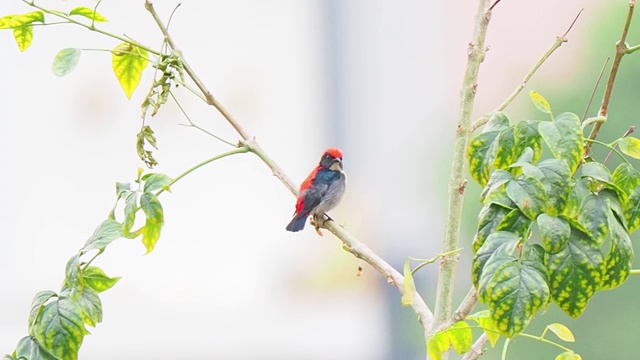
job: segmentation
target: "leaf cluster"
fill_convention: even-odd
[[[85,326],[95,327],[102,319],[102,305],[99,294],[111,288],[119,281],[121,277],[108,277],[100,267],[90,265],[96,257],[103,253],[109,244],[119,238],[136,238],[142,235],[142,241],[148,253],[152,251],[159,237],[164,221],[162,207],[157,197],[160,191],[169,190],[172,179],[163,174],[152,173],[141,176],[141,170],[136,181],[140,188],[134,189],[129,183],[116,183],[116,204],[106,220],[101,223],[87,240],[78,253],[69,259],[65,267],[65,280],[59,293],[49,290],[38,292],[33,299],[28,322],[28,335],[21,339],[12,355],[5,355],[6,360],[76,360],[84,338],[89,332]],[[136,213],[141,208],[145,216],[144,225],[133,231],[136,218]],[[116,221],[115,214],[118,203],[123,203],[123,221]],[[85,261],[90,254],[94,256]]]
[[[640,173],[626,160],[611,172],[605,164],[583,157],[585,142],[582,125],[578,116],[572,113],[564,113],[554,116],[546,100],[539,94],[532,92],[531,97],[537,108],[549,116],[550,120],[526,120],[513,123],[501,112],[494,113],[484,128],[471,139],[467,152],[471,177],[484,188],[480,197],[483,206],[478,218],[478,227],[473,242],[472,280],[481,302],[488,304],[493,324],[500,334],[510,338],[521,333],[536,314],[553,302],[571,317],[579,317],[598,290],[612,289],[622,284],[629,276],[634,253],[629,234],[639,228]],[[623,140],[628,147],[624,152],[633,156],[635,140]],[[544,145],[550,151],[550,157],[543,152]]]

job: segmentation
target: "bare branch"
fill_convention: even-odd
[[[576,16],[571,24],[562,36],[556,37],[556,41],[554,43],[527,74],[510,96],[500,105],[490,113],[475,121],[471,130],[472,132],[487,122],[491,114],[504,110],[519,94],[526,86],[529,81],[536,72],[551,55],[556,50],[563,44],[569,40],[566,37],[578,19],[584,9],[582,9]]]
[[[627,52],[628,48],[626,42],[628,32],[632,18],[635,5],[635,0],[630,0],[626,21],[620,38],[616,45],[616,51],[603,97],[602,103],[598,115],[604,117],[608,116],[608,108],[617,74],[622,58]],[[592,140],[596,138],[602,125],[601,121],[594,124],[588,138]],[[586,142],[583,154],[585,157],[589,154],[592,144],[591,142]]]

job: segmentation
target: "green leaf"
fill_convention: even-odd
[[[94,249],[102,250],[106,248],[110,243],[119,238],[124,237],[123,229],[123,225],[112,219],[107,219],[100,224],[96,229],[91,237],[86,241],[85,245],[82,249],[83,253]]]
[[[623,203],[623,209],[628,228],[629,233],[632,233],[640,227],[640,186],[635,188],[629,196],[626,202]]]
[[[596,162],[590,162],[583,165],[582,170],[582,177],[588,177],[601,183],[605,187],[613,190],[617,192],[623,199],[627,197],[627,194],[617,185],[615,183],[611,174],[607,168],[603,164]]]
[[[612,179],[614,183],[628,195],[630,195],[636,187],[640,186],[640,173],[630,164],[626,163],[622,163],[615,169],[612,175]]]
[[[82,311],[82,318],[84,322],[88,325],[95,327],[96,324],[102,321],[102,306],[101,301],[96,291],[89,287],[85,287],[78,298],[77,303]]]
[[[596,241],[598,247],[601,246],[605,242],[609,229],[607,218],[607,214],[610,212],[609,207],[603,197],[593,194],[591,194],[584,199],[581,207],[578,221],[585,226],[588,231]]]
[[[76,293],[75,291],[80,291],[84,285],[82,274],[80,267],[80,256],[79,254],[70,258],[67,263],[65,269],[65,284],[70,287],[74,291],[73,296],[75,297]]]
[[[535,220],[538,215],[546,210],[548,201],[543,185],[540,181],[530,176],[522,175],[509,182],[506,186],[506,192],[509,197],[518,207],[522,213],[532,220]]]
[[[79,60],[81,53],[82,49],[78,48],[66,48],[59,51],[56,55],[53,62],[52,66],[52,70],[55,75],[59,77],[65,76],[73,70],[77,64]]]
[[[482,132],[473,137],[470,141],[467,151],[467,157],[469,161],[469,170],[471,175],[480,185],[484,186],[487,184],[492,166],[495,160],[498,144],[497,138],[501,131],[509,127],[509,121],[503,113],[497,111],[489,120]]]
[[[24,26],[17,27],[13,29],[13,35],[16,42],[20,51],[23,52],[29,47],[32,41],[33,37],[33,25],[22,25]]]
[[[514,260],[505,263],[497,270],[492,279],[488,289],[490,294],[489,307],[493,319],[502,335],[510,338],[522,332],[527,326],[533,317],[538,311],[547,306],[550,298],[550,293],[548,285],[548,276],[546,267],[541,263],[527,260],[523,261]]]
[[[123,230],[125,236],[129,237],[131,228],[133,227],[135,220],[136,212],[137,208],[138,192],[134,191],[130,191],[125,193],[125,202],[124,217]]]
[[[519,209],[514,209],[502,219],[496,230],[501,230],[508,231],[522,238],[528,238],[529,233],[532,223],[532,221],[525,216]]]
[[[537,109],[544,113],[550,114],[552,113],[550,107],[550,106],[545,98],[540,94],[534,91],[530,91],[530,97],[533,103]]]
[[[548,204],[547,211],[552,215],[556,215],[562,213],[566,205],[567,199],[569,195],[569,185],[572,180],[571,174],[567,165],[564,161],[553,159],[546,159],[535,165],[526,165],[522,167],[524,174],[538,179],[542,184],[548,199]]]
[[[118,199],[122,198],[126,192],[131,191],[131,187],[130,183],[128,183],[116,182],[116,195]]]
[[[539,160],[542,153],[542,138],[538,130],[538,121],[521,121],[516,123],[514,133],[515,147],[521,150],[517,153],[524,153],[526,148],[530,148],[532,151],[532,159],[528,162],[535,163]]]
[[[604,267],[604,257],[596,241],[592,236],[571,224],[571,234],[566,246],[559,253],[549,255],[548,264],[550,275],[551,298],[561,309],[574,318],[579,316],[585,309],[589,300],[600,286],[602,279]]]
[[[619,147],[621,152],[636,159],[640,159],[640,139],[632,137],[623,137],[625,138],[618,139],[617,143]]]
[[[452,347],[458,354],[462,354],[468,352],[471,348],[473,340],[472,332],[470,327],[467,323],[463,321],[459,321],[454,324],[451,328],[446,330],[450,343]]]
[[[576,354],[572,351],[567,351],[558,355],[555,359],[556,360],[579,360],[583,359],[579,356],[581,355]]]
[[[634,251],[629,235],[614,215],[612,211],[608,211],[608,218],[609,231],[611,247],[605,259],[605,270],[601,287],[603,289],[612,289],[620,285],[626,281],[629,276],[634,257]]]
[[[71,10],[69,13],[70,16],[75,15],[79,15],[87,18],[93,21],[98,22],[107,22],[108,20],[103,16],[91,9],[86,7],[79,6]]]
[[[488,204],[483,207],[479,215],[479,220],[478,229],[473,241],[473,248],[474,254],[482,246],[488,236],[495,232],[498,226],[502,221],[506,215],[510,213],[511,209],[505,208],[501,206],[492,204]]]
[[[152,173],[154,174],[148,174],[149,176],[145,179],[142,180],[146,180],[144,186],[144,192],[151,192],[155,190],[162,189],[170,192],[169,186],[174,180],[168,176],[164,174]]]
[[[567,202],[563,214],[564,215],[569,218],[576,218],[578,217],[583,200],[591,193],[587,186],[587,181],[584,179],[580,181],[572,181],[569,185],[571,189],[567,198]]]
[[[451,346],[449,338],[445,332],[439,331],[432,335],[427,342],[427,352],[430,358],[434,360],[442,360],[442,354],[449,350],[450,345]]]
[[[483,310],[468,316],[467,319],[472,320],[477,322],[487,336],[492,347],[496,347],[495,346],[500,337],[500,333],[494,323],[489,310]]]
[[[48,303],[43,309],[40,317],[33,327],[34,336],[44,349],[60,360],[76,360],[83,338],[88,332],[85,327],[82,315],[82,310],[79,305],[68,297],[61,297],[56,300]]]
[[[410,266],[410,259],[406,259],[404,266],[404,284],[403,282],[404,293],[401,298],[401,302],[402,306],[409,306],[413,304],[416,289],[415,285]]]
[[[99,293],[107,290],[114,286],[120,279],[120,277],[109,277],[99,268],[94,266],[90,266],[84,269],[83,274],[85,285],[89,287]]]
[[[40,316],[43,307],[46,302],[53,297],[57,297],[56,293],[52,291],[47,290],[45,291],[41,291],[36,294],[32,301],[31,308],[28,320],[28,324],[29,334],[33,335],[32,327]]]
[[[575,339],[571,331],[565,325],[558,323],[554,323],[547,326],[547,328],[555,334],[562,340],[566,342],[575,342]]]
[[[579,117],[572,113],[562,113],[556,117],[555,121],[544,121],[539,123],[538,128],[539,132],[553,154],[554,158],[565,161],[569,167],[571,173],[574,173],[581,161],[584,144],[584,137],[581,126]]]
[[[484,202],[487,197],[500,188],[509,181],[513,179],[513,175],[509,172],[505,170],[499,169],[492,172],[487,184],[486,185],[483,190],[480,197],[480,201]]]
[[[160,235],[161,229],[164,223],[163,210],[161,205],[156,196],[151,193],[144,192],[140,198],[140,205],[146,216],[145,226],[142,229],[142,241],[145,246],[148,254],[152,251]]]
[[[478,250],[474,256],[472,266],[472,281],[475,287],[479,288],[479,282],[482,277],[486,277],[486,271],[485,267],[488,261],[492,258],[501,255],[511,256],[521,239],[520,237],[510,232],[504,231],[496,231],[487,237],[483,245]]]
[[[142,71],[148,66],[148,53],[145,49],[139,48],[128,43],[122,43],[114,48],[112,52],[112,65],[114,73],[126,95],[129,99],[140,82]]]
[[[38,342],[34,337],[30,336],[26,336],[21,339],[18,343],[15,352],[15,358],[11,357],[10,359],[21,360],[58,360],[46,351]]]
[[[563,249],[568,241],[571,233],[571,229],[569,224],[564,219],[543,213],[538,216],[537,221],[543,246],[546,252],[553,254]]]
[[[514,127],[508,127],[501,131],[496,139],[497,143],[495,158],[493,162],[493,167],[497,169],[504,169],[508,167],[514,162],[515,162],[520,155],[521,151],[515,147]]]

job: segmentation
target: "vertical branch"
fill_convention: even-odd
[[[459,118],[456,133],[453,161],[449,185],[449,204],[445,238],[442,247],[442,253],[451,251],[457,248],[461,222],[463,198],[466,185],[465,172],[465,155],[470,133],[471,117],[477,86],[477,80],[480,65],[484,59],[485,53],[485,38],[491,15],[489,8],[489,0],[480,0],[478,10],[476,15],[473,42],[469,44],[467,68],[465,74],[461,93]],[[454,254],[446,257],[442,260],[438,282],[435,309],[435,328],[450,319],[452,311],[452,300],[454,288],[455,272],[458,259],[458,255]]]
[[[608,115],[608,108],[617,74],[622,58],[627,52],[628,48],[626,40],[632,18],[635,5],[635,0],[629,0],[629,8],[626,20],[620,40],[616,44],[616,51],[603,97],[602,103],[599,111],[598,116],[605,117]],[[592,140],[596,138],[599,132],[602,122],[596,122],[589,135],[588,138]],[[592,144],[591,142],[586,142],[583,155],[587,156],[591,148]]]

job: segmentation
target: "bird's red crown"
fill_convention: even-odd
[[[325,153],[330,155],[330,156],[334,158],[341,159],[343,158],[343,154],[341,150],[338,148],[330,148],[326,150]]]

